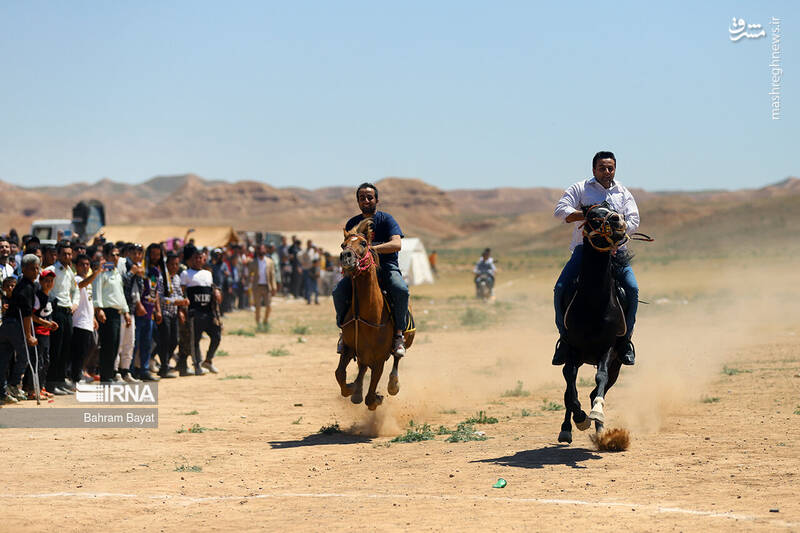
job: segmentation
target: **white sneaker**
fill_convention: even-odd
[[[208,372],[206,369],[201,366],[200,367],[196,367],[195,370],[194,375],[197,376],[201,376],[207,374]]]
[[[209,360],[205,360],[201,365],[201,367],[206,369],[212,373],[217,374],[218,370],[213,363]]]
[[[120,373],[118,372],[114,375],[113,382],[115,382],[119,383],[124,381]]]
[[[131,373],[128,373],[122,378],[125,382],[130,383],[140,383],[141,381],[133,376]]]

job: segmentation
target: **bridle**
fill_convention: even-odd
[[[654,242],[653,238],[642,233],[636,232],[630,235],[626,232],[627,224],[623,217],[618,213],[600,204],[596,204],[586,209],[586,214],[590,213],[593,209],[598,208],[606,209],[607,213],[601,218],[599,227],[592,227],[596,219],[592,219],[592,225],[588,217],[581,226],[583,235],[594,249],[601,252],[614,252],[631,240],[636,240],[648,242]],[[622,228],[613,228],[610,219],[616,215],[619,217]],[[598,237],[606,242],[606,246],[596,244],[595,241]],[[613,236],[618,235],[622,231],[622,237],[615,240]]]
[[[361,317],[358,300],[356,296],[356,279],[363,274],[370,271],[372,267],[377,267],[375,256],[376,252],[367,243],[365,255],[357,260],[356,267],[349,272],[352,279],[352,293],[351,300],[353,308],[353,317],[339,327],[343,328],[349,324],[354,323],[354,340],[353,355],[354,359],[358,359],[358,351],[359,325],[364,325],[376,329],[384,328],[388,323],[390,319],[389,312],[385,322],[378,324],[373,323]],[[384,307],[388,310],[388,303],[384,297],[383,302]],[[353,249],[348,246],[349,249],[355,253]]]

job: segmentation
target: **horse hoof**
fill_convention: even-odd
[[[395,374],[391,374],[389,380],[387,388],[390,395],[394,395],[398,394],[399,390],[400,390],[398,376]]]
[[[599,434],[603,432],[604,430],[604,425],[602,422],[596,421],[595,424],[595,429],[597,434]]]
[[[359,392],[353,393],[351,397],[350,398],[352,403],[355,404],[359,404],[363,401],[363,397],[360,391]]]
[[[581,431],[584,431],[590,428],[591,424],[591,419],[582,411],[583,416],[583,420],[579,422],[579,421],[575,420],[575,424],[577,428]]]
[[[564,431],[562,430],[559,434],[558,438],[558,442],[563,443],[571,444],[572,440],[572,433],[568,431]]]
[[[593,420],[597,423],[602,424],[604,423],[604,413],[601,411],[597,411],[593,409],[588,415],[588,419]]]
[[[375,398],[374,402],[370,403],[367,405],[369,410],[373,411],[379,406],[382,404],[383,398],[381,395],[376,395]]]

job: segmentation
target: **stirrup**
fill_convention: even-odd
[[[340,334],[337,345],[337,353],[341,355],[344,355],[345,351],[345,345],[343,340],[343,336]]]
[[[569,352],[569,349],[565,341],[560,337],[556,343],[555,352],[552,361],[552,365],[559,366],[565,364],[567,359],[567,356]]]
[[[392,354],[398,357],[403,357],[405,354],[404,335],[395,335],[393,338]]]

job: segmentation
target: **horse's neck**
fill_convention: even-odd
[[[610,253],[596,251],[589,245],[585,243],[582,257],[578,289],[585,297],[597,301],[602,296],[610,297],[613,281],[611,267],[611,262]]]
[[[353,278],[353,285],[355,288],[355,297],[358,301],[359,317],[376,322],[381,316],[383,308],[383,296],[378,281],[376,267],[371,267],[368,271],[359,276]]]

